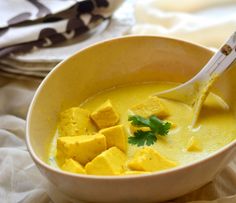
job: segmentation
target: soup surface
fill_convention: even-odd
[[[122,124],[127,138],[127,147],[122,151],[125,155],[125,162],[123,172],[115,174],[91,173],[97,175],[111,175],[136,174],[162,170],[178,166],[185,165],[189,163],[203,158],[234,140],[236,136],[236,120],[230,111],[228,106],[221,98],[216,95],[211,93],[207,98],[202,109],[197,125],[193,128],[190,127],[192,116],[193,118],[193,109],[186,104],[169,100],[160,99],[161,103],[168,109],[169,115],[162,118],[162,121],[172,123],[167,135],[163,136],[157,135],[154,143],[149,146],[145,145],[138,146],[132,143],[128,143],[128,138],[134,135],[131,124],[128,120],[132,107],[144,101],[153,94],[160,91],[174,87],[176,84],[168,83],[146,83],[120,87],[116,87],[99,93],[88,99],[78,106],[93,113],[98,107],[109,99],[119,116],[119,120],[116,125]],[[57,132],[50,147],[49,160],[49,164],[58,167],[62,167],[65,163],[66,159],[70,158],[74,159],[74,157],[68,157],[58,150],[58,139],[63,136]],[[152,163],[147,167],[140,166],[142,161],[138,160],[137,156],[143,157],[143,153],[149,153],[149,149],[154,149],[150,153],[155,153],[146,159],[158,159],[165,167],[153,166],[154,170],[148,169],[152,167]],[[94,123],[89,125],[87,130],[88,134],[93,134],[99,131],[97,127]],[[79,166],[83,172],[77,171],[79,173],[87,173],[84,169],[87,162],[82,161]],[[105,164],[99,159],[98,169],[93,169],[99,171]],[[64,169],[73,172],[77,170],[70,170],[71,167],[64,167]],[[114,163],[121,160],[111,159]],[[69,165],[77,163],[78,159],[75,163],[68,163]],[[145,162],[145,166],[150,164]],[[83,150],[89,150],[88,147]],[[116,152],[116,151],[110,153],[116,153]],[[116,154],[116,157],[120,156]],[[103,160],[105,156],[101,158]]]

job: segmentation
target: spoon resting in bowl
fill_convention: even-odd
[[[231,35],[227,41],[213,56],[209,61],[202,69],[198,74],[188,81],[174,88],[155,94],[156,96],[168,99],[179,101],[187,104],[193,107],[193,116],[191,124],[192,129],[194,127],[198,119],[200,112],[202,106],[205,100],[209,93],[210,88],[219,76],[230,67],[231,64],[235,61],[236,57],[236,32]]]

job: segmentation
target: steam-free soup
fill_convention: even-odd
[[[221,98],[216,95],[211,93],[206,100],[202,109],[197,125],[193,128],[190,127],[193,111],[191,107],[183,103],[167,100],[152,96],[155,93],[173,87],[173,83],[150,83],[148,84],[140,84],[117,87],[98,93],[77,106],[66,109],[59,115],[58,129],[50,148],[49,163],[66,171],[83,174],[96,175],[127,175],[148,173],[156,171],[160,171],[188,164],[203,158],[231,142],[236,138],[236,120],[230,111],[228,106]]]

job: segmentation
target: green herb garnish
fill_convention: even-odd
[[[154,144],[157,139],[157,137],[158,135],[163,136],[167,135],[171,126],[172,125],[168,122],[165,122],[153,115],[148,118],[146,118],[136,115],[132,115],[134,116],[129,116],[129,120],[133,126],[140,127],[149,127],[150,129],[150,131],[146,131],[138,130],[134,133],[134,136],[129,137],[128,140],[129,143],[135,145],[140,146],[147,145],[149,146]]]
[[[134,145],[141,146],[145,145],[145,144],[149,146],[153,144],[154,144],[157,139],[156,134],[151,131],[145,131],[139,130],[134,133],[134,136],[129,137],[128,139],[129,143]]]

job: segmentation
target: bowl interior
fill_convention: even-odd
[[[28,119],[28,134],[31,147],[38,158],[45,162],[47,161],[49,145],[55,132],[58,119],[59,112],[67,108],[78,105],[86,99],[102,90],[116,86],[132,83],[151,81],[160,81],[183,82],[189,79],[201,69],[211,56],[212,52],[202,47],[181,41],[172,39],[148,36],[135,36],[111,40],[95,45],[77,53],[57,66],[42,83],[36,94],[30,109]],[[236,106],[235,97],[236,83],[234,79],[236,76],[236,68],[231,68],[228,72],[223,75],[218,81],[213,90],[229,103],[235,112]]]

